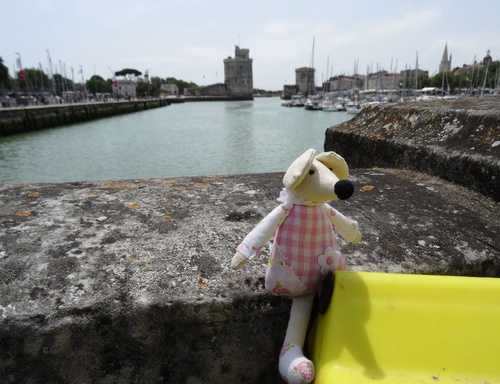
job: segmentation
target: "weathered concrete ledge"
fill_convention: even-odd
[[[5,136],[60,126],[78,123],[97,119],[101,118],[114,116],[167,106],[170,102],[166,99],[150,99],[146,100],[121,101],[117,102],[111,101],[105,102],[83,103],[13,108],[4,108],[0,109],[0,136]]]
[[[366,107],[351,120],[326,130],[325,149],[337,151],[343,155],[351,167],[370,167],[377,166],[415,169],[460,184],[500,201],[500,104],[498,99],[481,99],[475,98],[450,101],[437,101],[417,103],[377,104]]]
[[[269,295],[263,288],[266,254],[236,273],[228,268],[230,259],[242,238],[260,219],[274,208],[281,185],[282,173],[178,179],[172,180],[159,179],[58,184],[8,185],[0,188],[0,376],[3,383],[141,383],[158,382],[181,383],[279,383],[277,360],[288,318],[289,302]],[[418,172],[386,169],[354,169],[351,178],[357,189],[351,200],[333,204],[337,209],[359,221],[363,236],[361,244],[344,246],[349,269],[408,273],[434,273],[500,277],[500,250],[498,245],[500,208],[493,200],[463,187]]]
[[[11,185],[0,187],[0,371],[1,382],[114,383],[148,382],[202,383],[280,383],[277,360],[288,318],[289,301],[271,296],[262,287],[268,252],[237,273],[228,268],[236,246],[252,227],[276,206],[283,174],[246,175],[53,184]],[[369,107],[352,121],[327,130],[325,148],[339,151],[353,168],[350,176],[357,189],[351,200],[333,203],[338,210],[359,221],[364,240],[358,245],[344,244],[349,269],[356,270],[500,277],[500,206],[498,202],[498,116],[481,102],[469,110],[462,102],[437,106],[417,105],[423,109],[413,111],[411,106]],[[464,165],[457,165],[454,155],[465,157]],[[399,167],[422,169],[425,174]],[[475,173],[481,164],[481,177]],[[377,164],[392,168],[375,168]]]

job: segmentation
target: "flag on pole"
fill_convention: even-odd
[[[81,65],[80,64],[80,69],[78,73],[79,74],[83,74],[83,70]]]
[[[18,69],[22,69],[21,61],[20,57],[17,57],[16,60],[16,62]]]
[[[114,87],[118,87],[118,82],[115,75],[114,77],[113,75],[112,79],[113,85]]]

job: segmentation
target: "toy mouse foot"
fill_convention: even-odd
[[[307,384],[312,382],[314,378],[315,372],[314,364],[311,361],[304,357],[303,352],[301,347],[295,344],[291,344],[285,343],[282,348],[279,361],[279,370],[282,377],[286,383],[293,384]]]

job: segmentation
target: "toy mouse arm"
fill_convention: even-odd
[[[237,248],[237,252],[233,257],[231,264],[231,269],[239,269],[245,264],[247,260],[252,260],[261,249],[270,239],[287,216],[290,210],[285,207],[285,203],[277,207],[270,213],[248,234]]]
[[[361,234],[359,230],[357,222],[348,218],[339,212],[329,205],[325,203],[322,207],[325,213],[329,219],[333,226],[336,232],[338,232],[347,242],[357,243],[361,241]]]

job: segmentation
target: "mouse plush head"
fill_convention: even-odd
[[[291,164],[284,176],[283,181],[284,186],[289,190],[298,198],[316,203],[323,203],[333,200],[344,200],[350,198],[354,191],[352,183],[347,180],[349,174],[347,165],[344,159],[339,155],[334,152],[326,152],[316,155],[314,149],[310,149],[305,152]]]

